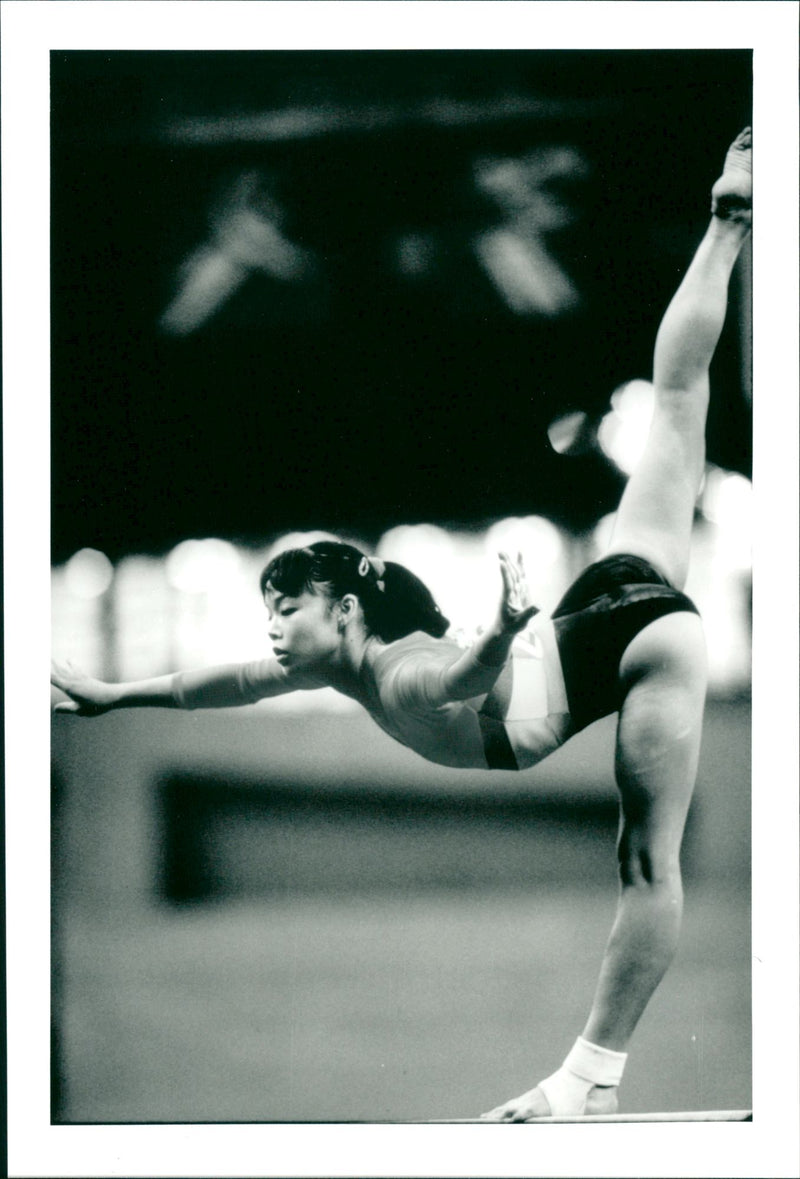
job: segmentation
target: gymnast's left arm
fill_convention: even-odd
[[[419,703],[432,707],[481,696],[491,691],[509,658],[514,638],[525,629],[539,608],[530,603],[521,557],[514,561],[506,553],[500,553],[502,593],[496,616],[492,623],[467,650],[455,657],[409,662],[400,671],[400,681],[397,685],[407,705]]]
[[[460,658],[447,669],[443,676],[442,688],[449,700],[462,700],[488,692],[494,685],[509,657],[514,638],[525,629],[538,609],[530,600],[521,554],[515,561],[502,551],[499,555],[502,580],[502,593],[496,616],[492,624]]]

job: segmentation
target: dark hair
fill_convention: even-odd
[[[339,542],[320,541],[303,548],[285,550],[271,560],[260,575],[261,594],[266,595],[268,584],[279,592],[292,596],[321,585],[333,601],[349,593],[356,594],[361,604],[367,629],[388,643],[416,631],[423,631],[437,638],[442,637],[449,627],[449,620],[443,615],[425,584],[403,565],[369,558],[356,547]]]

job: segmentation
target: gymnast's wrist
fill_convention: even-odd
[[[476,661],[480,666],[495,669],[502,666],[507,660],[514,637],[514,633],[496,625],[492,630],[484,633],[478,640],[473,648],[473,655]]]

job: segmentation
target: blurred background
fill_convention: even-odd
[[[751,64],[749,52],[60,52],[52,54],[52,616],[54,653],[108,679],[138,678],[269,651],[257,574],[277,548],[332,535],[408,565],[429,583],[455,630],[470,635],[497,601],[496,549],[522,550],[536,600],[547,609],[602,546],[622,487],[644,437],[651,405],[650,366],[656,327],[706,225],[709,191],[731,138],[750,118]],[[613,719],[600,722],[525,776],[455,772],[430,765],[390,741],[351,702],[320,691],[228,713],[118,713],[89,723],[58,716],[53,723],[53,1120],[62,1122],[376,1120],[471,1116],[526,1088],[557,1065],[583,1024],[615,902]],[[707,628],[712,683],[698,787],[686,838],[687,920],[680,955],[640,1026],[621,1095],[626,1111],[737,1108],[750,1105],[749,876],[750,505],[750,266],[745,253],[733,277],[729,316],[714,365],[706,479],[697,504],[690,586]]]

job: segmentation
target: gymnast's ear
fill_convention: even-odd
[[[337,604],[339,615],[339,625],[341,629],[348,624],[361,610],[361,606],[358,597],[352,593],[345,593]]]

